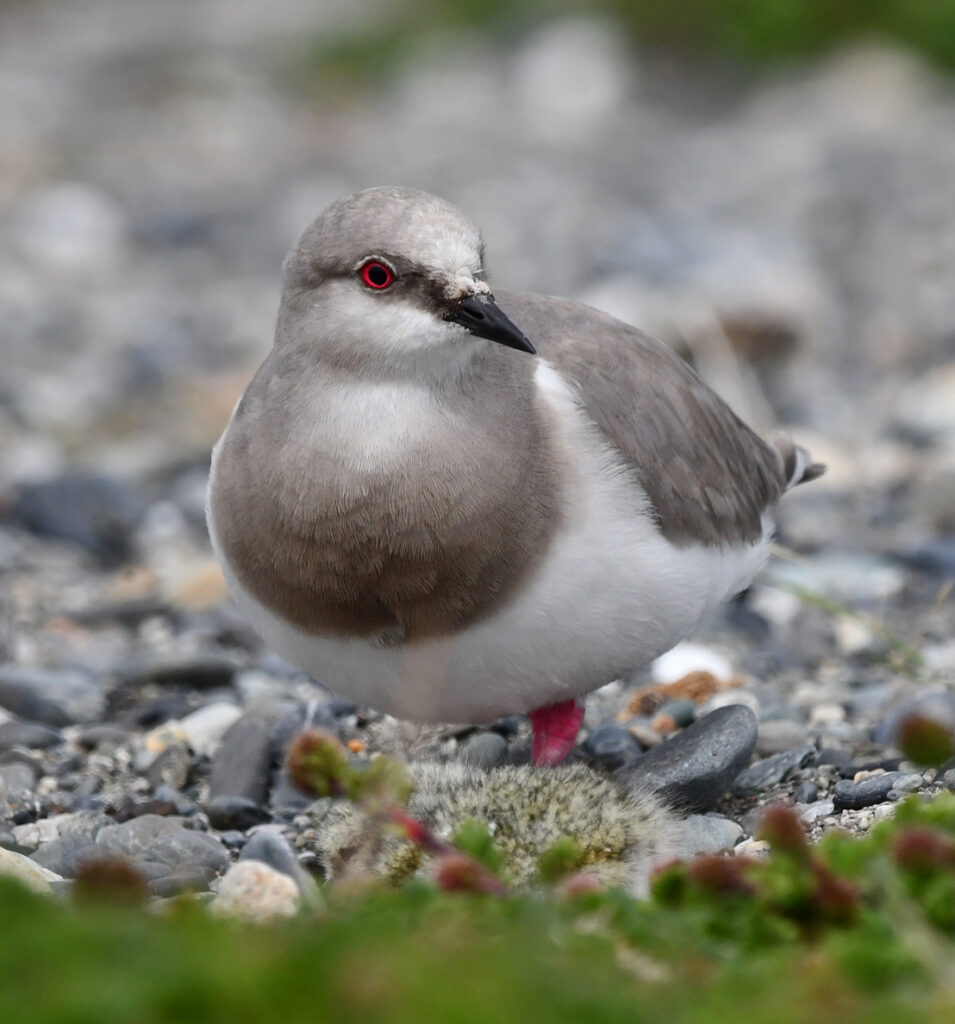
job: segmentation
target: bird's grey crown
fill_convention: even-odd
[[[365,189],[338,200],[323,211],[305,230],[287,257],[284,268],[286,284],[317,285],[326,277],[353,272],[361,259],[372,255],[426,270],[461,269],[460,265],[448,268],[447,263],[469,262],[474,273],[480,271],[483,261],[483,241],[478,227],[452,204],[426,192],[404,187],[385,186]]]

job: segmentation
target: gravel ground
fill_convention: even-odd
[[[912,709],[955,728],[955,291],[955,90],[904,54],[873,49],[843,54],[810,71],[744,88],[713,83],[624,50],[603,22],[556,22],[509,41],[472,36],[439,46],[362,94],[328,93],[300,73],[305,40],[372,20],[376,7],[286,0],[238,18],[222,0],[187,5],[85,0],[79,4],[0,4],[0,128],[8,158],[0,170],[0,851],[45,867],[55,884],[106,851],[134,858],[157,896],[209,886],[244,848],[288,875],[317,869],[305,799],[281,773],[287,742],[309,724],[334,729],[361,760],[376,750],[468,760],[484,768],[527,760],[528,725],[518,716],[485,728],[416,729],[347,704],[267,651],[229,604],[206,537],[202,513],[209,451],[242,387],[270,344],[281,258],[299,229],[333,197],[373,183],[409,184],[438,192],[465,208],[485,229],[493,283],[576,297],[645,327],[678,347],[754,426],[789,430],[831,468],[824,479],[787,497],[780,515],[781,555],[747,594],[709,621],[694,644],[591,697],[578,758],[621,778],[653,769],[660,786],[693,793],[698,822],[752,853],[760,808],[779,799],[793,801],[814,837],[835,826],[863,832],[905,794],[955,786],[955,773],[915,768],[895,748],[899,723]],[[739,703],[756,713],[759,732],[748,736],[739,716],[707,713]],[[705,763],[704,750],[724,749],[725,763]]]

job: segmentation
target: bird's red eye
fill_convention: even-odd
[[[375,290],[382,290],[387,288],[393,283],[395,276],[392,270],[385,264],[379,261],[372,260],[364,264],[359,271],[361,279],[366,286]]]

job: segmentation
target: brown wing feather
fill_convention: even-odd
[[[555,298],[497,292],[498,303],[531,340],[541,356],[555,365],[576,387],[585,410],[635,471],[655,510],[661,531],[671,542],[682,545],[700,543],[709,546],[753,542],[762,535],[762,514],[779,500],[788,483],[780,453],[756,435],[670,348],[640,331],[591,308]]]

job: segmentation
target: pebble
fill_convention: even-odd
[[[146,776],[154,788],[165,785],[177,791],[183,789],[187,784],[193,761],[189,748],[184,741],[173,741],[168,744],[149,765],[146,771]]]
[[[109,723],[101,723],[85,727],[75,736],[75,744],[85,750],[91,751],[101,746],[117,746],[128,742],[129,738],[128,730],[120,726]]]
[[[805,824],[810,825],[833,815],[835,811],[835,804],[833,799],[823,799],[800,805],[796,810],[800,818]]]
[[[103,851],[92,838],[81,834],[69,833],[57,837],[39,847],[31,856],[31,860],[65,878],[74,878],[78,872],[86,863],[103,857]]]
[[[259,715],[246,713],[230,726],[226,732],[212,762],[209,784],[209,799],[221,796],[240,796],[258,804],[267,804],[271,764],[271,743],[269,726]]]
[[[810,746],[770,756],[754,763],[739,774],[732,787],[733,794],[740,796],[752,796],[783,781],[794,771],[807,763],[814,752]]]
[[[891,799],[895,799],[900,796],[918,791],[924,784],[924,779],[920,773],[902,773],[895,781],[889,794]]]
[[[244,859],[232,865],[222,878],[212,908],[217,915],[233,917],[252,923],[264,923],[294,916],[301,907],[302,895],[294,880],[284,873],[258,860]]]
[[[188,865],[161,875],[149,881],[148,886],[150,893],[155,896],[167,898],[187,893],[202,892],[208,888],[209,884],[218,872],[209,865]]]
[[[236,658],[228,654],[209,651],[189,656],[159,655],[129,663],[121,669],[122,684],[127,687],[137,687],[150,684],[173,686],[186,686],[201,690],[224,688],[231,684],[237,670]]]
[[[99,832],[96,839],[98,846],[105,852],[126,857],[136,863],[165,864],[167,874],[184,869],[210,871],[212,876],[225,869],[229,861],[228,854],[220,842],[211,835],[186,829],[175,820],[157,815],[145,815],[120,824],[105,826]]]
[[[818,796],[818,787],[813,782],[805,781],[798,784],[793,792],[793,799],[796,803],[803,804],[809,804],[815,802]]]
[[[671,739],[650,751],[631,764],[618,771],[617,776],[635,784],[643,784],[674,805],[686,811],[703,812],[714,807],[752,756],[757,736],[757,720],[750,710],[739,705],[720,709],[698,720]]]
[[[180,720],[179,725],[193,751],[200,756],[212,756],[229,727],[242,715],[242,710],[237,705],[227,702],[216,702],[207,705]]]
[[[0,723],[0,751],[6,751],[16,747],[21,747],[29,749],[47,749],[61,744],[64,740],[62,733],[39,723],[11,720]]]
[[[692,814],[679,823],[678,830],[679,857],[714,854],[734,847],[744,833],[742,826],[733,820],[717,815]]]
[[[302,866],[288,842],[273,826],[264,826],[255,830],[249,837],[239,856],[240,861],[248,859],[264,862],[275,870],[286,874],[293,879],[306,899],[311,901],[316,898],[317,892],[314,880]]]
[[[83,672],[67,669],[41,669],[7,666],[0,668],[0,705],[20,718],[56,727],[72,724],[98,721],[104,715],[105,703],[103,693],[93,678]]]
[[[871,775],[858,783],[844,779],[836,783],[833,792],[834,807],[838,810],[848,809],[855,810],[862,809],[889,799],[889,795],[895,784],[903,776],[898,772],[887,772],[877,775]]]
[[[582,746],[592,763],[608,771],[614,771],[635,761],[641,755],[641,746],[631,732],[625,728],[614,724],[599,725],[590,734]]]
[[[13,877],[35,892],[42,894],[49,894],[54,891],[51,883],[62,881],[61,877],[36,863],[28,857],[4,848],[0,846],[0,875]]]
[[[756,746],[756,752],[763,757],[788,751],[806,746],[808,737],[808,730],[802,723],[786,719],[761,722],[759,728]]]
[[[268,810],[256,802],[240,796],[217,796],[207,801],[204,807],[211,826],[218,830],[235,830],[244,831],[271,820],[271,815]]]
[[[491,769],[502,764],[507,754],[508,746],[506,739],[498,733],[491,731],[474,733],[466,738],[461,746],[461,757],[469,763],[484,769]]]

